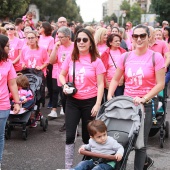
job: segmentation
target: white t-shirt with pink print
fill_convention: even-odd
[[[9,90],[8,89],[7,82],[12,79],[15,79],[17,77],[16,72],[11,61],[7,60],[9,61],[4,62],[0,62],[0,110],[6,110],[10,109]]]
[[[109,83],[110,83],[113,77],[117,67],[117,63],[121,55],[121,53],[119,49],[115,50],[110,50],[111,57],[109,54],[109,56],[108,67],[106,71],[106,78]]]
[[[52,77],[57,79],[58,80],[57,82],[58,86],[62,86],[62,85],[59,80],[59,75],[61,71],[61,68],[63,63],[66,58],[71,56],[74,46],[74,45],[73,41],[70,46],[66,47],[62,45],[60,45],[57,52],[57,57],[56,55],[57,59],[57,63],[53,65]]]
[[[30,49],[29,45],[28,47],[25,47],[21,52],[20,62],[21,64],[25,64],[27,68],[35,68],[37,66],[41,66],[46,63],[49,63],[49,56],[46,49],[42,47],[40,47],[37,49]],[[45,67],[42,71],[44,72],[44,76],[46,76],[46,69]]]
[[[9,54],[9,58],[12,62],[13,61],[17,58],[19,54],[19,50],[21,50],[23,46],[23,44],[22,40],[17,37],[13,37],[15,38],[11,40],[9,40],[10,49]],[[15,65],[14,63],[14,67],[16,71],[20,71],[22,68],[20,62],[18,61]]]
[[[156,81],[155,72],[156,72],[161,69],[164,68],[164,59],[160,53],[156,52],[154,57],[155,65],[154,64],[152,59],[153,51],[148,49],[146,53],[144,55],[140,56],[135,56],[137,55],[133,52],[135,51],[130,52],[125,62],[125,64],[123,64],[126,53],[122,54],[122,55],[118,63],[118,67],[122,70],[125,70],[125,88],[124,95],[135,97],[137,96],[142,97],[146,94],[156,85]]]
[[[92,62],[91,63],[91,58],[89,53],[88,55],[84,56],[80,56],[78,61],[75,62],[75,85],[78,90],[76,94],[73,97],[81,100],[86,99],[92,98],[96,96],[97,96],[97,75],[104,74],[105,72],[105,68],[101,60],[102,59],[97,58],[96,61]],[[62,69],[69,73],[69,82],[72,82],[73,80],[73,62],[71,59],[71,57],[67,57],[62,66]]]

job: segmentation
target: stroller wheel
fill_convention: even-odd
[[[164,140],[162,139],[160,139],[160,147],[163,148],[163,146]]]
[[[43,117],[41,120],[40,124],[42,127],[44,132],[45,131],[46,131],[48,126],[48,122],[47,118]]]
[[[165,123],[165,137],[168,138],[169,138],[169,122],[167,120]]]
[[[24,130],[26,131],[22,131],[22,137],[25,141],[27,138],[28,134],[27,133],[27,129]]]
[[[6,140],[10,139],[11,135],[11,130],[9,125],[6,125],[5,132],[5,138]]]

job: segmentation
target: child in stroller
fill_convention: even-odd
[[[85,145],[82,145],[79,150],[79,154],[81,151],[82,150],[89,150],[92,152],[108,154],[115,155],[116,162],[121,160],[123,156],[124,150],[123,146],[116,141],[113,137],[107,136],[107,128],[104,122],[100,120],[94,120],[88,123],[88,130],[90,137],[89,144]],[[95,158],[93,157],[92,159],[88,160],[81,161],[74,169],[77,170],[82,170],[87,169],[89,170],[94,168],[95,170],[99,169],[103,169],[112,170],[115,166],[115,162],[113,161],[101,158]]]
[[[23,112],[25,110],[31,109],[29,108],[33,107],[34,103],[35,103],[34,101],[34,97],[32,92],[29,87],[29,82],[28,78],[24,75],[23,74],[19,74],[17,78],[16,77],[16,81],[18,89],[19,96],[21,104],[23,109],[22,108]],[[13,97],[11,93],[10,94],[10,100],[12,100],[11,103],[12,107],[14,103],[13,101]]]

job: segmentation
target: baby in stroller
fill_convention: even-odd
[[[88,125],[88,130],[90,137],[89,144],[83,145],[81,147],[80,146],[79,153],[83,150],[88,150],[92,152],[99,153],[114,155],[115,155],[115,160],[117,161],[121,161],[122,158],[124,153],[124,149],[122,145],[117,142],[113,137],[107,136],[107,128],[104,122],[100,120],[92,120]],[[116,162],[111,160],[100,158],[91,157],[93,158],[89,160],[84,160],[79,163],[74,169],[77,170],[83,170],[87,169],[88,170],[93,169],[97,170],[98,169],[102,169],[113,170],[113,169],[115,166]]]
[[[20,114],[25,112],[25,111],[30,109],[34,106],[35,102],[34,100],[34,96],[31,90],[30,89],[29,81],[27,77],[21,73],[17,75],[16,81],[18,89],[19,96],[20,100],[20,102],[22,106],[20,113]],[[13,107],[13,103],[14,105],[12,94],[10,93],[11,106]],[[34,127],[35,125],[35,121],[33,121],[33,123],[29,126]],[[30,118],[34,119],[34,114],[32,117],[32,114]]]

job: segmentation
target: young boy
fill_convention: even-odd
[[[113,137],[107,136],[107,128],[103,121],[99,120],[94,120],[89,123],[87,129],[88,127],[89,136],[90,134],[89,144],[83,145],[79,148],[79,154],[81,150],[88,150],[92,152],[106,154],[111,154],[116,156],[116,160],[119,161],[121,160],[123,156],[124,150],[123,146],[118,143]],[[92,159],[90,160],[85,160],[80,162],[74,169],[75,170],[96,170],[100,169],[111,170],[115,167],[115,163],[114,161],[106,162],[105,161],[95,165],[97,163],[93,162],[96,161]]]

